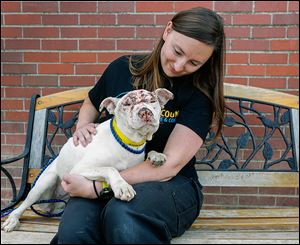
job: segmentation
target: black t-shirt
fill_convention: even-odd
[[[182,77],[172,78],[171,82],[166,84],[164,87],[170,90],[174,95],[174,99],[169,101],[165,106],[161,112],[160,125],[159,129],[154,135],[151,141],[148,142],[146,148],[146,156],[149,151],[154,150],[158,152],[163,152],[167,141],[176,123],[178,123],[186,126],[199,135],[204,141],[208,132],[212,117],[211,105],[207,97],[198,89],[193,86],[191,76],[184,76]],[[98,110],[103,99],[110,96],[115,97],[120,95],[125,92],[133,90],[132,79],[132,75],[129,69],[129,56],[122,56],[111,63],[107,68],[97,83],[89,92],[89,97],[94,106]],[[197,176],[194,165],[196,160],[194,156],[178,174],[197,179]]]

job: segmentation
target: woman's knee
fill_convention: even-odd
[[[99,206],[102,206],[97,202],[92,200],[76,198],[71,198],[65,210],[59,226],[58,233],[57,237],[58,243],[65,243],[69,244],[74,243],[74,244],[83,243],[97,243],[102,239],[99,237],[100,233],[100,221],[99,223],[100,213]]]
[[[135,205],[125,202],[119,200],[113,199],[109,203],[104,210],[102,214],[102,230],[105,237],[107,243],[117,243],[121,244],[128,243],[126,244],[141,243],[169,243],[171,236],[166,224],[163,220],[141,212],[135,209]]]

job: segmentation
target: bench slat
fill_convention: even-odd
[[[200,218],[251,218],[255,218],[274,217],[283,217],[287,218],[289,217],[298,218],[299,216],[299,209],[297,208],[264,208],[260,209],[240,209],[218,210],[201,210],[200,214]]]
[[[246,98],[252,100],[260,101],[275,104],[292,108],[299,109],[299,100],[298,96],[293,95],[272,90],[255,87],[248,86],[237,84],[224,83],[224,95],[227,96],[237,98]],[[82,100],[86,98],[89,90],[93,87],[91,86],[89,87],[84,87],[70,90],[45,96],[41,97],[37,99],[36,110],[44,109],[46,108],[55,106],[63,103],[67,103]]]
[[[225,171],[197,171],[200,183],[204,186],[223,186],[242,187],[240,186],[249,187],[299,187],[299,172],[259,172]]]
[[[250,218],[243,218],[213,219],[198,218],[192,225],[192,229],[198,229],[221,230],[244,230],[248,229],[271,230],[292,230],[296,231],[299,230],[299,218],[255,218],[257,219]]]

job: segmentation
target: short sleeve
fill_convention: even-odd
[[[89,91],[88,95],[92,103],[96,109],[97,110],[99,110],[99,107],[102,101],[107,97],[106,92],[106,87],[107,79],[108,67],[104,72],[103,74],[94,87]]]
[[[116,96],[122,92],[132,90],[131,80],[132,76],[129,70],[128,63],[128,56],[121,56],[108,65],[103,74],[96,84],[89,92],[89,97],[94,106],[98,110],[101,103],[104,99],[110,96]]]
[[[203,141],[205,140],[211,125],[212,119],[212,111],[211,104],[208,99],[203,93],[198,90],[192,94],[192,95],[188,101],[182,109],[181,109],[179,117],[177,120],[177,123],[181,124],[188,127],[196,133],[201,137]]]

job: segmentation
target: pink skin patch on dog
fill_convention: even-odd
[[[157,101],[156,97],[150,92],[144,91],[133,91],[135,92],[130,92],[126,97],[122,104],[124,106],[132,106],[136,105],[140,103],[152,103]]]

